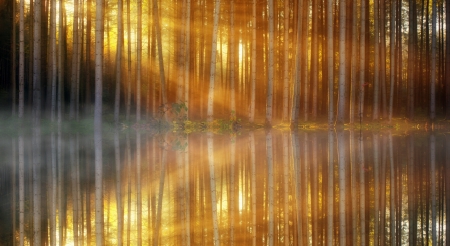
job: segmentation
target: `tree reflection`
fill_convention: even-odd
[[[180,136],[170,133],[154,136],[115,131],[110,143],[105,141],[99,150],[91,149],[92,136],[51,134],[39,141],[26,144],[27,133],[21,133],[15,142],[18,151],[11,151],[18,159],[16,171],[18,188],[16,204],[17,222],[14,240],[17,244],[82,245],[103,244],[107,245],[142,244],[165,245],[169,244],[196,245],[218,244],[237,245],[365,245],[444,244],[446,237],[448,205],[449,136],[437,133],[400,135],[390,131],[385,132],[309,131],[282,132],[274,128],[266,132],[256,131],[231,137],[214,133]],[[40,157],[34,155],[38,143],[45,143],[47,148]],[[106,153],[103,160],[93,159],[98,150]],[[37,163],[44,163],[43,159],[49,161],[35,174]],[[95,197],[95,206],[90,205],[90,197]],[[96,223],[95,233],[91,232],[90,225]],[[40,190],[40,198],[35,192]]]

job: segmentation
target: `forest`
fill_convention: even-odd
[[[449,1],[439,0],[388,1],[366,0],[278,0],[215,1],[197,0],[140,0],[134,1],[68,0],[1,0],[0,5],[0,43],[0,99],[3,110],[12,110],[13,116],[36,115],[53,119],[75,119],[101,114],[114,115],[115,119],[141,121],[157,117],[170,111],[183,112],[185,119],[202,120],[228,119],[263,123],[268,126],[284,123],[295,125],[301,122],[325,122],[330,125],[374,121],[390,122],[392,118],[421,119],[431,121],[450,118],[450,76],[446,75],[450,68],[449,16]]]

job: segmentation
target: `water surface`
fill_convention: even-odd
[[[41,243],[52,245],[92,245],[101,241],[106,245],[257,245],[393,245],[444,244],[446,240],[447,217],[450,207],[448,191],[450,187],[450,135],[426,132],[403,132],[303,131],[295,132],[274,130],[268,131],[261,130],[231,134],[196,133],[185,135],[170,133],[157,135],[129,130],[103,133],[101,149],[95,149],[93,135],[32,132],[1,139],[0,188],[0,245]],[[101,150],[102,159],[96,159],[96,151]]]

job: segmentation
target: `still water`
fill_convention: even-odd
[[[261,130],[231,134],[196,133],[185,135],[172,133],[154,134],[129,130],[102,133],[101,148],[95,148],[93,134],[24,133],[19,136],[1,139],[0,157],[0,245],[266,245],[443,245],[448,242],[445,229],[449,227],[447,216],[450,212],[450,135],[426,132],[312,131],[289,132],[274,129],[270,131]]]

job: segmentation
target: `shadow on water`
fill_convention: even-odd
[[[0,159],[0,241],[5,245],[21,245],[39,241],[43,244],[56,245],[92,245],[99,241],[106,245],[290,245],[392,245],[445,244],[449,210],[450,170],[450,135],[442,133],[419,132],[403,133],[384,131],[283,131],[275,129],[223,134],[205,133],[179,134],[169,132],[162,134],[120,129],[104,132],[101,149],[102,157],[100,166],[96,166],[94,135],[55,131],[38,135],[32,131],[1,138]],[[101,230],[102,234],[96,234],[96,226]]]

